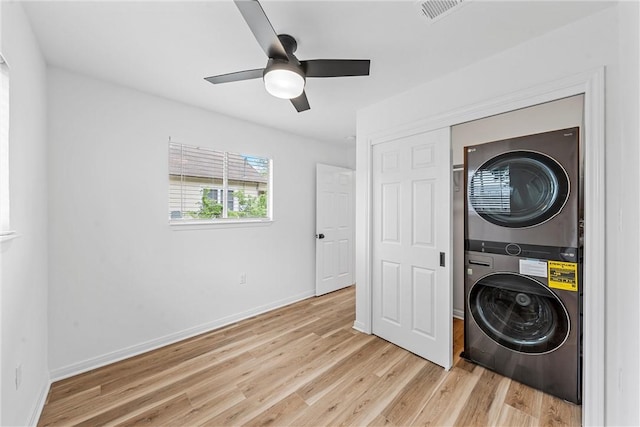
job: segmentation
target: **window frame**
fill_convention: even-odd
[[[219,150],[206,146],[201,146],[177,142],[169,139],[168,150],[167,151],[169,157],[172,145],[206,150],[223,154],[225,160],[228,154],[232,154],[247,157],[254,157],[266,160],[268,168],[266,187],[267,201],[267,213],[265,217],[251,217],[247,218],[239,217],[211,218],[172,218],[172,212],[170,207],[171,199],[171,177],[178,175],[171,174],[170,165],[167,175],[168,182],[169,226],[174,230],[192,230],[214,228],[222,226],[233,227],[260,226],[269,225],[274,222],[273,215],[273,158],[260,155],[251,155],[243,154],[233,151],[227,151]],[[200,182],[199,187],[204,190],[206,188],[210,191],[217,190],[219,195],[233,193],[233,188],[230,188],[228,182],[228,168],[225,164],[223,168],[223,181],[220,185],[212,183],[210,187]],[[235,200],[228,201],[228,196],[225,198],[228,203],[233,202],[235,205]],[[224,209],[224,215],[228,210],[228,205]],[[167,162],[170,163],[170,156]],[[182,215],[183,210],[179,211]]]
[[[10,68],[3,54],[0,51],[0,243],[17,237],[16,231],[12,229],[11,225],[10,182]]]

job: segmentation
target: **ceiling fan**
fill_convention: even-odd
[[[265,68],[241,71],[204,78],[210,82],[216,84],[253,79],[262,77],[267,91],[274,96],[290,100],[298,112],[311,109],[304,90],[307,77],[330,77],[363,76],[369,76],[370,60],[338,59],[322,59],[299,61],[294,54],[297,48],[297,42],[292,36],[285,34],[277,34],[273,28],[258,0],[233,0],[260,45],[269,58]]]

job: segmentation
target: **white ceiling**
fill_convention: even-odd
[[[206,82],[203,77],[265,66],[267,59],[232,0],[204,1],[79,1],[25,1],[24,6],[48,64],[102,79],[202,108],[317,139],[345,143],[354,134],[357,110],[511,47],[612,5],[611,1],[470,1],[455,12],[432,24],[420,15],[414,1],[261,1],[276,32],[290,34],[298,40],[297,56],[300,60],[329,58],[371,59],[371,76],[308,80],[305,88],[312,109],[298,114],[290,103],[267,94],[260,79],[216,85]]]

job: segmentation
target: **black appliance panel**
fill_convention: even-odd
[[[529,275],[520,272],[520,261],[532,259],[512,255],[465,251],[465,340],[463,357],[473,362],[535,388],[577,404],[581,402],[582,372],[581,285],[579,280],[577,292],[551,288],[546,277]]]
[[[543,246],[576,248],[580,246],[579,231],[579,128],[575,127],[497,141],[465,147],[465,215],[465,240],[501,242]]]

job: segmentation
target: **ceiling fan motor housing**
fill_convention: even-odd
[[[291,36],[287,34],[279,34],[278,37],[285,50],[288,54],[294,54],[297,49],[297,42],[294,37]]]
[[[306,80],[304,69],[302,68],[301,64],[297,63],[293,63],[289,61],[276,58],[270,58],[264,70],[263,77],[271,71],[276,70],[285,70],[293,72],[300,75],[302,78]]]

